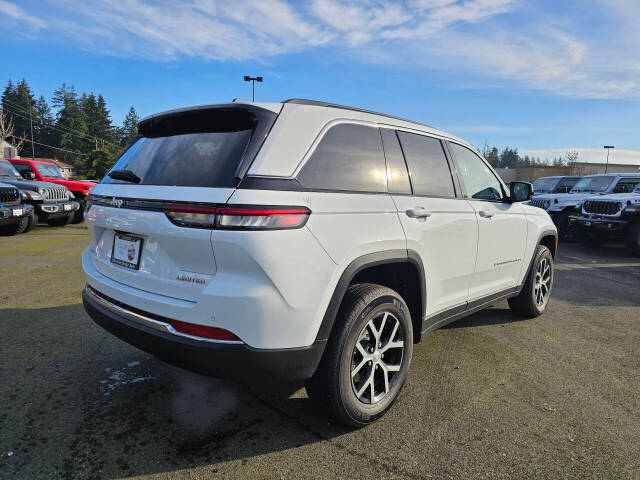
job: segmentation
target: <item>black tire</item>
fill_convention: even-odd
[[[329,414],[345,425],[352,427],[362,427],[382,417],[395,401],[406,379],[411,360],[413,344],[413,332],[410,312],[401,296],[389,288],[373,284],[358,284],[348,287],[321,362],[313,377],[306,382],[307,393],[313,402],[328,410]],[[377,336],[370,328],[379,329]],[[356,388],[362,392],[358,398]],[[402,339],[402,348],[397,345]],[[385,372],[388,380],[385,386]],[[387,347],[391,342],[396,346]],[[387,370],[397,367],[397,371]],[[366,357],[359,352],[368,353]]]
[[[509,307],[514,314],[526,318],[534,318],[544,313],[548,305],[552,289],[554,277],[554,273],[553,258],[548,248],[543,245],[539,245],[536,251],[533,263],[527,275],[525,283],[519,295],[508,300]],[[541,305],[537,300],[538,285],[537,280],[540,266],[544,260],[549,267],[549,275],[546,290],[545,300]]]
[[[74,212],[73,217],[71,221],[72,224],[76,224],[80,223],[84,221],[84,216],[83,216],[85,205],[85,201],[83,200],[77,200],[80,205],[80,206],[78,210]]]
[[[30,231],[36,226],[38,222],[38,218],[36,214],[34,213],[28,217],[28,224],[26,229],[25,232],[29,232]]]
[[[0,235],[7,236],[12,236],[23,232],[25,228],[22,228],[22,219],[19,219],[16,223],[6,226],[0,227]]]
[[[64,226],[68,225],[71,221],[73,217],[73,214],[69,214],[64,216],[48,219],[45,220],[48,225],[53,226]]]
[[[573,235],[569,228],[569,217],[572,212],[563,212],[554,217],[554,222],[557,228],[558,232],[558,238],[560,241],[567,242],[573,240]]]
[[[640,220],[637,220],[628,227],[625,238],[625,243],[627,248],[632,255],[636,256],[640,256]]]

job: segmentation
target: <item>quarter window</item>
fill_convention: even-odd
[[[432,137],[404,132],[397,132],[406,159],[414,194],[419,195],[445,197],[455,197],[455,192],[450,169],[440,140]]]
[[[382,136],[384,148],[384,152],[387,164],[388,172],[388,189],[390,193],[411,194],[411,188],[406,165],[400,145],[395,131],[383,127],[380,131]]]
[[[387,192],[387,176],[380,132],[378,128],[359,124],[342,123],[331,127],[322,138],[311,156],[301,170],[296,179],[305,187],[318,189],[373,192]]]
[[[450,143],[454,155],[457,163],[460,176],[466,190],[466,196],[470,198],[484,200],[500,200],[503,198],[502,187],[496,176],[479,156],[469,149],[454,143]]]

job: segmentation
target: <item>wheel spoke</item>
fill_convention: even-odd
[[[396,372],[400,370],[400,365],[397,365],[387,364],[383,362],[380,362],[384,365],[384,369],[390,372]]]
[[[351,375],[352,378],[356,375],[369,360],[367,358],[363,358],[363,360],[352,370]]]
[[[383,370],[384,384],[385,392],[386,394],[389,390],[389,384],[388,373],[387,369],[383,367],[382,372]]]
[[[359,398],[363,395],[369,385],[369,384],[373,384],[372,380],[373,378],[373,369],[372,369],[370,374],[366,381],[363,383],[360,390],[356,392],[356,396]]]
[[[383,353],[390,349],[404,347],[404,343],[403,341],[399,341],[393,342],[390,341],[380,350],[382,354]]]
[[[369,329],[373,335],[375,339],[376,343],[376,345],[379,340],[379,333],[374,324],[373,319],[369,321],[367,325]]]
[[[370,355],[364,348],[361,344],[359,340],[356,344],[356,348],[361,355],[366,358],[368,358]]]
[[[382,333],[384,329],[389,313],[387,312],[385,312],[382,319],[380,327],[378,331],[378,335],[377,337],[378,343],[380,340],[380,336]]]

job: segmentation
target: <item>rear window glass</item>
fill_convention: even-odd
[[[302,185],[309,188],[349,191],[382,192],[387,192],[387,181],[385,161],[379,128],[364,125],[343,123],[333,126],[326,133],[318,144],[314,152],[300,172],[297,178]]]
[[[251,140],[257,121],[256,117],[249,112],[241,111],[201,110],[153,120],[140,127],[141,136],[117,161],[112,170],[130,170],[141,179],[140,185],[154,185],[233,188],[238,184],[236,173]],[[102,182],[109,183],[127,183],[107,176]]]

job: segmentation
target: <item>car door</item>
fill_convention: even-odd
[[[469,148],[454,142],[447,142],[453,157],[465,198],[474,211],[478,221],[478,234],[477,255],[475,269],[469,290],[469,302],[501,293],[516,286],[523,266],[527,232],[526,220],[523,207],[517,203],[511,203],[507,201],[505,189],[502,183],[484,159]]]
[[[462,309],[466,307],[469,285],[474,272],[478,223],[473,209],[464,199],[457,197],[458,193],[442,142],[438,138],[386,128],[381,128],[388,168],[389,190],[396,207],[407,241],[407,250],[416,252],[422,258],[427,289],[426,316],[437,322],[437,314],[457,308]]]

